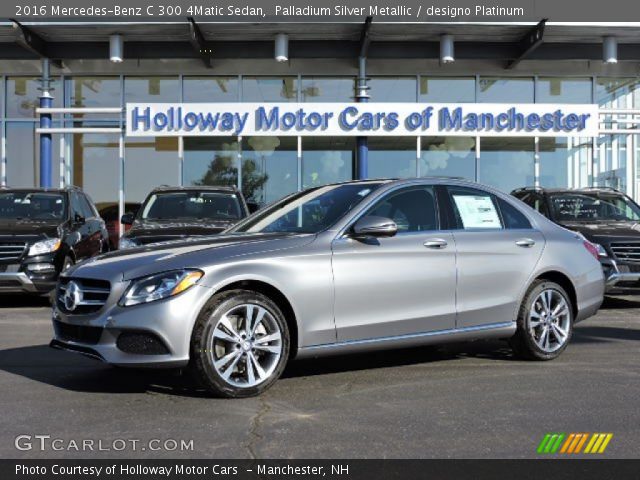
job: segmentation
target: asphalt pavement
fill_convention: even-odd
[[[576,326],[573,341],[561,357],[551,362],[527,362],[513,359],[504,342],[480,342],[293,362],[279,382],[262,397],[242,400],[210,399],[184,376],[170,372],[113,368],[79,355],[50,349],[51,328],[47,300],[15,296],[0,298],[0,458],[470,458],[534,458],[542,437],[549,432],[606,432],[614,435],[602,458],[637,458],[640,450],[640,298],[622,297],[607,300],[599,315]]]

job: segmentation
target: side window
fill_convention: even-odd
[[[524,214],[522,213],[515,207],[506,201],[499,198],[498,202],[505,228],[510,229],[530,229],[532,228],[531,224]]]
[[[87,218],[92,218],[96,216],[95,212],[92,208],[90,203],[85,195],[79,194],[80,202],[80,206],[83,217]]]
[[[495,198],[491,193],[476,189],[467,187],[449,186],[447,188],[456,224],[454,228],[461,229],[503,229]]]
[[[70,195],[71,203],[71,213],[72,219],[75,219],[77,215],[78,216],[84,216],[81,205],[79,196],[76,192],[72,192]]]
[[[545,214],[544,202],[542,196],[536,193],[529,193],[524,196],[520,198],[523,202],[540,213]]]
[[[397,224],[399,233],[410,232],[430,231],[438,229],[438,222],[437,207],[433,187],[429,186],[421,186],[419,187],[411,187],[390,193],[374,205],[366,214],[368,216],[378,216],[392,219]]]

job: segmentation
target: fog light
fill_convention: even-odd
[[[53,264],[47,263],[35,263],[33,264],[28,264],[27,267],[28,270],[34,272],[42,273],[51,272],[55,271],[55,268]]]

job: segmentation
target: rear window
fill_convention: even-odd
[[[236,193],[210,192],[165,192],[152,194],[144,206],[141,213],[140,218],[147,220],[165,221],[170,220],[217,220],[221,221],[232,220],[239,220],[242,216],[240,202]]]

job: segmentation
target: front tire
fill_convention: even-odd
[[[281,375],[286,365],[289,354],[289,332],[285,318],[278,306],[266,296],[257,292],[245,290],[233,290],[213,296],[203,308],[196,322],[191,340],[189,369],[198,383],[215,396],[230,398],[238,398],[256,396],[268,389]]]
[[[510,344],[516,356],[530,360],[551,360],[559,356],[567,346],[572,335],[574,314],[570,298],[565,290],[559,284],[545,280],[537,280],[531,286],[526,294],[519,310],[516,333],[510,340]]]

